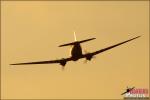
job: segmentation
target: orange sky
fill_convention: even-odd
[[[2,30],[1,33],[2,62],[1,66],[2,84],[2,98],[5,99],[64,99],[68,98],[75,99],[120,99],[124,97],[120,94],[125,91],[126,87],[134,86],[137,88],[149,88],[149,1],[72,1],[20,1],[2,1],[1,8],[1,16],[2,20],[1,25]],[[92,52],[137,36],[142,34],[142,37],[123,45],[98,55],[90,62],[84,65],[84,59],[76,62],[68,62],[64,71],[61,70],[61,66],[57,64],[37,65],[10,66],[9,63],[15,63],[32,61],[51,60],[69,56],[70,47],[59,48],[58,45],[74,41],[73,33],[75,30],[77,34],[77,40],[80,40],[95,37],[97,39],[83,44],[82,43],[83,51],[87,51]]]

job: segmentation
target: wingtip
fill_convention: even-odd
[[[16,63],[14,64],[8,64],[11,65],[22,65],[26,63]]]
[[[136,39],[142,36],[140,35],[135,37],[132,39]]]
[[[95,37],[93,38],[90,39],[92,40],[97,39]]]
[[[137,38],[142,36],[143,35],[139,35],[138,37],[137,35]]]
[[[11,65],[19,65],[17,64],[8,64]]]

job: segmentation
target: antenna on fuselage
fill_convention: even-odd
[[[74,40],[77,41],[76,34],[74,31]]]

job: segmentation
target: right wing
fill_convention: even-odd
[[[137,36],[137,37],[130,39],[120,43],[107,47],[99,50],[92,53],[88,53],[83,55],[81,58],[89,58],[87,57],[91,58],[87,60],[89,60],[95,55],[96,55],[103,52],[111,49],[118,46],[133,40],[142,36]]]
[[[62,66],[66,66],[64,65],[68,62],[66,61],[71,61],[73,59],[71,57],[67,58],[63,58],[58,60],[56,60],[43,61],[31,62],[21,63],[9,64],[12,65],[23,65],[36,64],[47,64],[58,63],[62,65]]]
[[[131,91],[136,87],[134,87],[129,90]]]

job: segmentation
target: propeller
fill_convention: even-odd
[[[87,57],[84,61],[84,63],[86,63],[91,60],[96,58],[96,56],[89,56],[91,55],[87,56]],[[85,54],[89,54],[91,53],[86,50],[84,50]]]
[[[61,69],[63,72],[65,68],[65,66],[62,66]]]
[[[88,61],[86,58],[83,63],[86,64]]]

